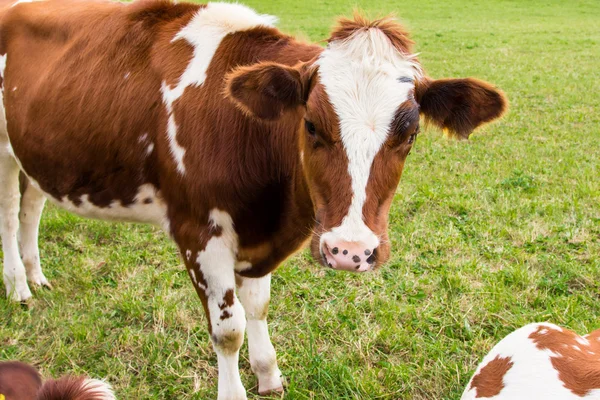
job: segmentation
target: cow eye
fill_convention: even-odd
[[[420,131],[420,127],[418,125],[413,134],[411,134],[408,140],[408,144],[413,144],[417,136]]]
[[[305,126],[306,130],[311,136],[315,136],[316,134],[316,129],[315,125],[311,122],[307,120],[305,120]]]

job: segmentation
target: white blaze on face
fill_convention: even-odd
[[[273,26],[278,18],[268,15],[262,15],[247,7],[239,4],[219,3],[209,3],[201,9],[183,29],[176,34],[172,41],[184,40],[190,44],[194,49],[193,57],[175,87],[171,87],[164,82],[161,89],[168,116],[167,135],[171,152],[175,160],[178,172],[182,175],[186,173],[183,161],[185,150],[177,141],[177,133],[178,127],[173,109],[174,104],[183,94],[186,88],[191,86],[200,87],[206,80],[206,73],[213,58],[223,38],[229,34],[254,28],[260,26]]]
[[[402,55],[392,44],[382,31],[372,28],[354,33],[349,39],[331,42],[318,60],[320,80],[340,121],[341,139],[348,158],[348,169],[351,179],[353,197],[350,207],[340,226],[323,235],[321,239],[321,244],[327,239],[339,239],[352,242],[364,242],[369,249],[377,248],[379,240],[363,221],[363,207],[367,198],[366,189],[374,159],[388,137],[391,124],[400,105],[408,99],[415,86],[411,81],[420,74],[420,70],[412,55]],[[402,82],[399,78],[409,78]]]

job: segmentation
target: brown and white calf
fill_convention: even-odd
[[[475,127],[500,117],[507,105],[503,95],[490,84],[473,79],[434,80],[424,75],[406,31],[393,20],[342,19],[329,37],[327,48],[299,41],[273,27],[275,19],[238,4],[212,3],[200,5],[159,0],[121,4],[112,2],[52,1],[6,5],[0,15],[0,47],[3,102],[6,113],[0,128],[0,203],[4,257],[4,283],[9,297],[20,302],[31,296],[27,281],[37,285],[49,285],[40,267],[36,234],[45,198],[74,213],[93,218],[151,223],[162,227],[176,242],[206,312],[219,367],[219,399],[247,398],[239,376],[238,355],[246,330],[252,369],[258,377],[260,393],[282,390],[282,382],[266,323],[271,272],[310,239],[313,257],[333,269],[366,272],[385,263],[391,253],[387,236],[388,212],[407,156],[418,134],[420,115],[457,137],[467,138]],[[26,176],[23,194],[19,192],[19,172]]]
[[[0,362],[0,400],[116,400],[110,385],[104,381],[82,377],[66,376],[56,380],[50,380],[43,382],[39,372],[31,366],[20,362]]]
[[[465,389],[462,400],[482,399],[505,400],[530,400],[534,399],[553,400],[600,399],[600,329],[582,337],[571,331],[549,323],[534,323],[519,329],[507,336],[492,349],[479,366]]]

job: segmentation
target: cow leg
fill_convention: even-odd
[[[240,378],[238,365],[239,357],[239,350],[243,342],[246,323],[243,307],[235,295],[234,250],[229,245],[228,235],[224,234],[220,236],[213,236],[202,251],[185,250],[181,245],[182,252],[185,256],[188,272],[198,294],[201,299],[208,319],[212,342],[218,359],[218,400],[247,400],[246,392]]]
[[[258,378],[259,394],[264,395],[274,392],[283,392],[282,375],[277,365],[276,354],[268,333],[267,317],[270,295],[271,273],[261,278],[249,278],[237,277],[238,293],[246,314],[247,324],[246,330],[248,338],[249,355],[252,370]]]
[[[28,182],[22,195],[20,214],[20,245],[22,258],[26,271],[28,280],[33,284],[42,286],[51,287],[48,281],[44,275],[41,268],[38,244],[38,233],[40,220],[46,199],[44,195],[36,188]]]
[[[8,141],[0,139],[0,231],[4,256],[4,261],[3,276],[6,289],[7,297],[15,301],[24,301],[31,297],[31,293],[27,283],[26,271],[19,253],[18,242],[20,195],[19,186],[19,168],[14,158]]]

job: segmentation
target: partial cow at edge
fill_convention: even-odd
[[[481,363],[465,389],[461,400],[486,399],[501,400],[530,400],[534,399],[553,400],[575,400],[579,399],[600,400],[600,329],[582,337],[570,330],[548,323],[533,323],[517,330],[506,337],[494,347]]]
[[[0,114],[0,209],[6,295],[15,301],[26,301],[31,295],[29,284],[50,285],[42,271],[37,243],[39,221],[46,198],[64,209],[89,218],[150,223],[162,227],[177,244],[193,284],[203,304],[219,365],[219,399],[246,399],[246,393],[238,373],[239,350],[247,331],[251,366],[257,376],[260,394],[284,389],[266,323],[271,272],[308,242],[315,260],[331,269],[364,272],[383,266],[389,258],[388,214],[406,159],[418,136],[421,117],[456,137],[467,138],[474,129],[501,116],[508,105],[503,94],[491,84],[474,79],[434,79],[425,75],[406,30],[391,18],[369,21],[360,16],[340,20],[329,36],[326,48],[294,39],[273,26],[277,19],[238,4],[214,3],[203,5],[152,0],[123,4],[115,2],[58,0],[13,4],[4,0],[0,18],[0,76],[3,110]],[[22,194],[19,189],[19,174],[26,176]]]
[[[84,377],[66,376],[56,380],[52,379],[43,382],[39,372],[32,366],[19,362],[0,362],[0,398],[7,400],[116,400],[110,384],[100,380]]]

